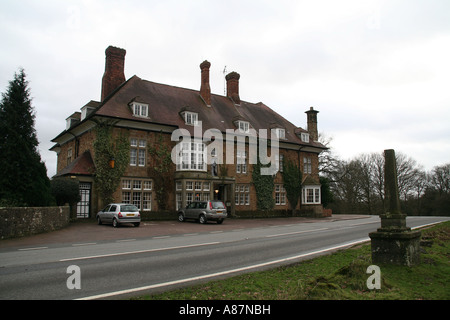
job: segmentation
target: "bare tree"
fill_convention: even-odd
[[[450,163],[440,166],[438,166],[434,167],[430,175],[430,187],[431,187],[438,191],[439,195],[443,195],[445,193],[449,193],[450,191]]]
[[[331,176],[335,176],[338,170],[340,165],[340,161],[334,153],[333,149],[331,145],[333,138],[325,135],[324,133],[320,133],[318,141],[328,148],[319,154],[319,172],[324,176],[331,178]]]
[[[417,164],[416,160],[413,159],[400,152],[396,154],[397,172],[398,182],[399,195],[404,198],[402,199],[406,202],[408,195],[414,191],[415,183],[417,176],[419,171],[421,171],[421,167]]]

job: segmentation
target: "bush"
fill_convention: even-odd
[[[75,179],[65,178],[56,178],[51,181],[51,192],[55,199],[58,206],[62,206],[66,204],[72,205],[80,201],[79,186],[79,181]]]

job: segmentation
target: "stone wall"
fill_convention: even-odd
[[[31,235],[46,232],[57,230],[62,228],[68,226],[70,219],[70,210],[68,206],[63,207],[16,207],[0,208],[0,239],[4,239]]]

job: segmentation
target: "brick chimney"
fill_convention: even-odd
[[[205,61],[200,64],[201,74],[201,81],[200,94],[203,99],[208,106],[211,106],[211,92],[209,80],[209,72],[211,64],[211,63],[205,60]]]
[[[320,112],[315,110],[311,107],[309,108],[311,109],[305,112],[307,115],[307,130],[309,133],[313,141],[318,141],[318,133],[317,118],[317,114]]]
[[[118,87],[124,82],[125,82],[124,67],[126,51],[123,49],[111,46],[109,46],[105,52],[106,58],[105,67],[105,71],[102,80],[102,88],[101,99],[102,101],[114,91]]]
[[[240,103],[239,90],[239,82],[240,76],[237,72],[232,72],[227,75],[226,74],[227,88],[227,96],[232,99],[234,103],[239,105]]]

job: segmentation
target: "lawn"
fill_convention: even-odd
[[[204,284],[183,288],[155,295],[137,297],[134,299],[155,300],[343,300],[423,300],[450,300],[450,222],[446,222],[427,229],[422,230],[422,238],[427,239],[429,246],[421,246],[421,263],[415,267],[384,265],[379,265],[381,273],[381,288],[369,290],[366,283],[369,276],[366,271],[371,264],[370,243],[357,246],[328,255],[295,264],[261,272],[256,272],[237,276],[223,280],[212,281]]]

